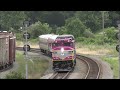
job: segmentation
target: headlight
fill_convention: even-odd
[[[61,48],[61,52],[64,52],[64,48]]]

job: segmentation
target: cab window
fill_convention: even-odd
[[[59,46],[61,44],[57,43],[53,43],[52,46]]]

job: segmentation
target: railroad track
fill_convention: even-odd
[[[90,58],[80,55],[77,55],[77,58],[85,62],[88,68],[86,75],[84,78],[85,79],[99,79],[100,78],[101,68],[99,64],[94,60]]]
[[[0,68],[0,72],[1,72],[11,69],[13,66],[13,64],[10,65],[3,68]]]
[[[40,49],[35,48],[31,48],[29,52],[38,53],[40,52]],[[23,48],[21,47],[16,47],[16,50],[23,51]]]
[[[84,78],[82,79],[99,79],[100,78],[101,68],[99,64],[94,60],[90,58],[80,55],[77,54],[77,59],[81,60],[85,63],[86,63],[88,70],[87,68],[87,72]],[[58,72],[56,72],[48,79],[67,79],[67,78],[70,74],[71,73],[73,72],[67,72],[63,73],[62,71],[62,73]],[[40,51],[40,49],[31,48],[30,52],[37,53],[41,52]],[[22,51],[23,51],[23,48],[22,47],[18,47],[15,49]]]
[[[73,72],[68,71],[70,72],[56,72],[48,79],[67,79],[70,74],[71,73]]]

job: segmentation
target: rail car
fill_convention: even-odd
[[[8,66],[13,65],[13,62],[15,62],[15,51],[16,43],[16,39],[15,35],[11,32],[2,31],[1,33],[0,31],[0,70],[1,70],[8,67]]]
[[[50,56],[52,57],[53,66],[53,70],[56,71],[69,71],[73,70],[74,66],[75,68],[76,60],[76,55],[75,44],[75,40],[73,35],[57,35],[51,34],[48,34],[44,35],[40,35],[39,38],[39,44],[41,52],[45,53]]]

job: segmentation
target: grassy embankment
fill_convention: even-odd
[[[43,74],[48,67],[48,60],[41,58],[32,58],[33,62],[33,64],[29,59],[28,62],[28,78],[31,79],[39,79]],[[22,75],[25,75],[25,67],[26,61],[24,55],[23,57],[23,52],[21,52],[17,51],[16,56],[16,60],[19,66],[18,67],[17,73],[18,72],[22,73]]]
[[[79,53],[87,55],[95,55],[99,56],[102,60],[108,62],[109,63],[112,70],[113,70],[114,78],[117,79],[118,79],[118,74],[119,76],[118,69],[118,53],[115,48],[116,44],[114,45],[108,45],[110,44],[102,45],[86,45],[81,43],[77,43],[76,45],[77,49],[76,48],[77,52],[78,53]]]

